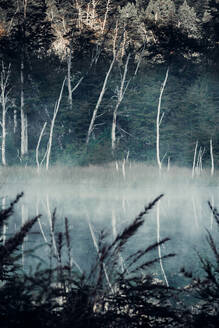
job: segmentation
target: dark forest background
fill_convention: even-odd
[[[156,120],[158,101],[162,84],[169,66],[169,76],[163,96],[161,108],[163,116],[160,132],[161,157],[165,156],[164,163],[168,159],[179,165],[191,165],[196,141],[204,153],[203,160],[208,166],[210,156],[209,143],[212,138],[216,166],[219,160],[219,145],[218,124],[219,106],[218,85],[219,81],[218,48],[219,0],[188,1],[179,0],[121,1],[112,0],[68,1],[0,0],[0,39],[1,81],[5,81],[3,73],[8,73],[6,90],[7,94],[6,133],[6,164],[35,164],[35,151],[43,125],[47,122],[40,146],[40,159],[45,155],[55,103],[58,99],[63,81],[66,76],[63,93],[54,128],[51,158],[52,163],[84,164],[104,162],[124,158],[128,152],[131,159],[153,161],[156,157]],[[111,134],[113,115],[125,66],[129,57],[125,82],[127,88],[117,114],[116,137],[116,150],[111,152]],[[101,92],[105,77],[113,60],[115,55],[115,62],[110,73],[88,144],[86,139],[93,112]],[[21,106],[26,120],[26,151],[21,149],[21,127],[22,123]]]

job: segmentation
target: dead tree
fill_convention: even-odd
[[[49,165],[51,150],[52,145],[53,133],[56,117],[60,106],[60,104],[62,97],[64,87],[66,79],[65,77],[61,88],[61,89],[58,101],[55,104],[53,115],[53,117],[51,123],[49,139],[47,146],[46,163],[46,170],[50,169],[49,168]]]
[[[94,110],[92,116],[89,126],[86,139],[86,145],[88,145],[90,140],[91,135],[94,129],[95,122],[99,108],[101,104],[103,97],[105,93],[107,84],[109,79],[109,77],[114,65],[117,58],[117,57],[120,41],[117,48],[116,44],[118,36],[118,24],[116,24],[115,32],[113,40],[113,57],[108,70],[106,74],[102,88],[97,102]]]
[[[130,80],[126,83],[126,78],[128,69],[128,65],[130,57],[130,53],[127,57],[121,82],[120,88],[117,90],[116,91],[116,98],[117,98],[115,107],[113,111],[113,119],[112,124],[111,137],[112,153],[114,153],[116,146],[116,133],[117,119],[117,115],[118,109],[124,97],[126,91],[128,87]]]
[[[210,149],[211,163],[211,176],[215,175],[214,174],[214,161],[213,148],[212,139],[210,139]]]
[[[111,72],[114,65],[116,59],[115,55],[114,55],[109,68],[106,74],[104,81],[99,97],[92,115],[91,121],[88,130],[86,140],[86,145],[88,145],[90,140],[91,135],[94,129],[94,126],[98,111],[103,98],[104,94],[106,90],[106,86]]]
[[[157,162],[159,170],[161,173],[162,166],[162,162],[160,159],[160,126],[162,122],[162,120],[164,116],[164,111],[161,116],[161,105],[162,97],[167,81],[169,72],[169,68],[168,66],[166,73],[166,75],[164,81],[161,86],[159,99],[157,111],[156,128],[156,148]]]
[[[8,106],[9,98],[8,98],[10,90],[8,90],[8,82],[10,75],[10,65],[9,63],[8,68],[6,68],[3,61],[2,60],[1,78],[0,82],[1,84],[1,88],[0,103],[2,108],[2,112],[0,124],[2,129],[1,144],[2,165],[5,166],[7,165],[6,160],[6,149],[5,151],[6,143],[6,117]]]

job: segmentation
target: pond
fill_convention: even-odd
[[[75,167],[54,167],[48,172],[42,171],[38,175],[35,168],[1,168],[1,203],[3,208],[9,205],[18,193],[24,192],[24,195],[16,206],[14,215],[8,220],[8,224],[3,227],[2,236],[4,240],[19,230],[21,226],[27,219],[40,213],[42,216],[25,239],[23,250],[22,264],[26,269],[35,268],[39,260],[48,264],[50,253],[49,243],[54,239],[56,245],[58,232],[65,234],[65,218],[68,218],[72,257],[75,271],[89,271],[97,256],[98,239],[102,230],[108,233],[107,242],[112,242],[118,233],[131,223],[138,214],[154,199],[161,194],[165,194],[156,205],[145,216],[145,223],[128,242],[121,255],[124,260],[129,255],[139,249],[145,249],[151,244],[167,236],[171,239],[160,247],[161,255],[176,253],[175,257],[164,261],[163,268],[170,284],[175,284],[176,279],[180,284],[180,268],[184,267],[195,272],[199,272],[200,265],[196,250],[205,256],[209,247],[206,242],[206,228],[214,235],[217,231],[215,221],[207,203],[208,200],[215,206],[219,205],[218,180],[217,171],[212,178],[208,170],[203,171],[201,175],[192,178],[190,169],[173,167],[168,172],[165,167],[160,175],[157,168],[143,163],[134,163],[128,162],[124,168],[120,162],[117,169],[114,163],[103,166]],[[154,273],[161,279],[165,279],[159,263],[148,269]],[[63,261],[67,261],[67,250],[66,241],[63,243]],[[149,259],[160,256],[156,248],[152,253],[147,255]],[[29,249],[35,249],[32,255],[25,253]],[[55,210],[55,221],[53,230],[53,216]],[[54,234],[50,232],[54,230]]]

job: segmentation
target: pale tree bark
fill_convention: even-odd
[[[117,223],[116,214],[114,209],[112,209],[112,230],[113,238],[116,239],[117,235],[117,227],[116,229]],[[124,263],[124,260],[120,252],[119,252],[118,256],[119,254],[119,256],[122,273],[123,272],[125,271]]]
[[[78,15],[77,26],[79,29],[80,30],[81,30],[83,18],[82,15],[82,10],[81,6],[77,0],[75,0],[75,6],[78,12]]]
[[[72,96],[73,92],[77,89],[83,80],[84,78],[84,76],[83,75],[73,87],[72,84],[72,77],[71,73],[72,63],[72,47],[70,46],[68,50],[67,65],[67,77],[68,95],[68,101],[71,109],[72,107],[73,101]],[[92,66],[92,63],[91,64]]]
[[[2,244],[5,245],[6,240],[7,224],[3,221],[2,231],[2,235],[1,240],[2,238]],[[1,206],[2,204],[1,209],[4,210],[5,210],[6,206],[6,197],[2,197],[2,202]]]
[[[170,169],[170,157],[168,156],[167,170],[169,173]]]
[[[20,75],[21,88],[20,103],[20,110],[21,128],[21,157],[26,154],[28,153],[28,141],[27,122],[27,115],[24,110],[24,65],[23,58],[21,62]]]
[[[160,265],[161,271],[162,273],[167,287],[169,287],[169,285],[165,271],[163,265],[161,250],[161,245],[159,244],[160,242],[160,199],[157,204],[157,214],[156,212],[157,220],[157,237],[158,249],[158,253]]]
[[[86,212],[87,220],[90,232],[94,246],[99,257],[100,257],[101,253],[100,255],[99,247],[95,236],[94,230],[91,223],[89,215],[87,209]],[[111,283],[109,277],[105,263],[103,263],[103,269],[105,277],[109,287],[110,288],[112,293],[114,293],[114,291]]]
[[[36,216],[38,216],[39,218],[38,217],[38,222],[40,230],[40,231],[44,240],[47,245],[48,243],[48,241],[44,232],[43,229],[40,219],[42,218],[39,217],[39,198],[37,194],[36,207]]]
[[[139,57],[136,68],[134,74],[135,77],[137,74],[142,60],[144,51],[145,50],[145,46],[146,42],[144,42],[143,48],[139,56]]]
[[[198,145],[198,141],[196,141],[195,149],[194,154],[193,161],[192,174],[192,178],[194,178],[195,170],[196,162],[196,158]]]
[[[36,157],[37,171],[39,174],[41,163],[39,161],[39,149],[42,137],[47,124],[47,122],[45,122],[41,131],[40,134],[37,145],[36,150]]]
[[[198,217],[196,203],[194,197],[192,197],[192,203],[193,207],[194,219],[196,227],[197,228],[199,228]]]
[[[113,117],[111,135],[111,139],[112,153],[114,153],[116,146],[116,133],[117,119],[117,115],[118,109],[124,97],[124,95],[128,87],[130,80],[126,83],[125,84],[128,69],[128,65],[130,57],[130,53],[127,57],[124,69],[123,75],[121,80],[121,84],[119,90],[117,90],[117,99],[115,107],[113,113]]]
[[[93,112],[92,118],[89,126],[86,141],[86,145],[88,145],[90,140],[91,135],[93,131],[96,118],[97,114],[98,111],[103,98],[104,94],[106,90],[106,86],[111,72],[114,65],[116,59],[115,55],[114,55],[109,68],[106,74],[105,78],[97,103]]]
[[[105,93],[108,80],[116,59],[118,53],[119,47],[119,43],[117,47],[116,45],[118,36],[118,22],[116,22],[115,35],[114,33],[113,42],[113,58],[110,65],[105,77],[104,81],[99,97],[92,115],[91,121],[88,130],[86,140],[86,145],[88,145],[90,140],[91,135],[94,129],[94,126],[98,111],[104,95]]]
[[[46,163],[46,170],[50,169],[49,168],[49,164],[51,152],[52,142],[53,136],[53,132],[56,118],[60,105],[60,104],[62,97],[64,87],[66,79],[65,77],[63,82],[60,93],[59,98],[55,105],[54,110],[53,117],[51,123],[49,139],[47,146]]]
[[[86,140],[86,145],[88,145],[90,140],[91,135],[94,129],[94,126],[98,111],[104,95],[106,90],[107,83],[111,72],[117,57],[120,41],[117,47],[116,45],[118,37],[118,22],[116,22],[115,35],[114,33],[113,42],[113,58],[110,65],[105,77],[104,81],[99,97],[92,115],[91,121],[88,130]]]
[[[110,4],[111,0],[107,0],[105,14],[104,13],[104,18],[101,30],[102,34],[104,34],[105,26],[106,28],[107,19],[109,12],[110,8]]]
[[[1,82],[0,80],[1,86],[1,94],[0,101],[2,109],[2,115],[0,124],[2,129],[1,144],[1,149],[2,165],[5,166],[7,165],[6,158],[6,118],[8,101],[9,101],[8,97],[9,93],[8,86],[8,82],[10,75],[10,65],[9,63],[7,70],[2,60],[1,78]]]
[[[203,156],[205,152],[205,147],[203,150],[202,147],[200,147],[198,154],[196,166],[196,172],[199,176],[200,174],[201,173],[203,169],[202,162]]]
[[[21,157],[26,154],[28,153],[28,125],[27,114],[25,113],[24,106],[24,56],[25,50],[23,44],[22,46],[21,53],[21,57],[20,76],[21,89],[20,100],[20,109],[21,129]],[[23,17],[24,21],[23,26],[23,36],[25,39],[25,24],[27,8],[28,0],[24,0],[23,3]]]
[[[214,174],[214,161],[213,148],[212,139],[210,139],[210,149],[211,163],[211,176],[215,175]]]
[[[162,162],[160,159],[160,125],[161,125],[164,114],[164,112],[161,116],[161,106],[162,96],[167,82],[169,71],[169,66],[167,69],[165,78],[160,90],[160,94],[159,99],[157,111],[156,128],[156,148],[157,162],[159,170],[161,173],[162,166]]]
[[[17,131],[17,110],[15,107],[13,114],[13,124],[14,122],[13,127],[13,129],[14,135]]]
[[[67,59],[67,78],[68,94],[68,101],[71,108],[72,106],[72,95],[71,78],[71,73],[72,57],[72,49],[70,46],[69,51],[69,53]]]

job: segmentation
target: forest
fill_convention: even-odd
[[[217,127],[218,116],[218,1],[113,1],[12,1],[1,0],[0,31],[1,81],[1,149],[2,165],[37,165],[36,161],[48,167],[48,162],[75,165],[83,165],[101,163],[124,158],[128,153],[131,159],[156,163],[157,130],[159,125],[159,140],[160,156],[166,164],[168,159],[175,164],[191,166],[196,143],[208,167],[210,158],[210,140],[212,140],[216,164],[218,160],[219,151]],[[167,70],[169,74],[161,99],[159,124],[157,124],[160,92]]]
[[[219,79],[219,0],[0,0],[0,241],[0,328],[21,328],[29,326],[35,328],[85,328],[141,327],[164,328],[217,328],[219,323],[219,251],[218,238],[219,216],[218,172],[219,160],[219,97],[218,93]]]

